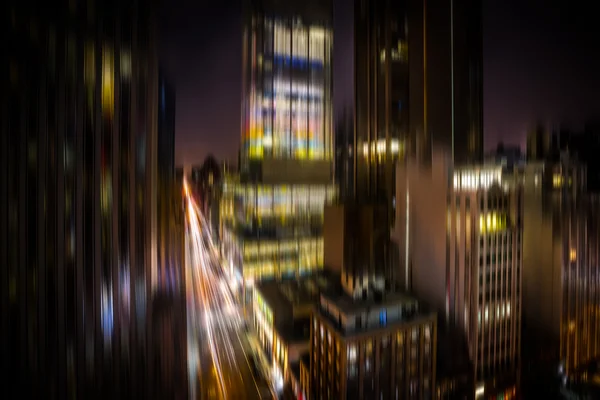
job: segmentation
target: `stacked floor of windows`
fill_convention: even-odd
[[[476,367],[478,380],[485,379],[514,370],[518,364],[520,317],[520,279],[521,250],[520,217],[519,208],[514,206],[517,200],[513,193],[501,193],[488,193],[480,199],[478,284],[477,288],[478,304],[477,326],[478,335],[477,358]]]
[[[314,23],[306,23],[297,18],[257,17],[254,20],[245,44],[246,58],[246,70],[249,86],[245,88],[247,113],[244,119],[244,133],[242,147],[251,159],[274,158],[288,158],[316,160],[331,159],[332,155],[331,129],[332,123],[332,80],[331,71],[332,31],[326,24]]]
[[[323,242],[322,231],[325,205],[335,202],[336,185],[266,185],[236,184],[234,188],[229,188],[221,202],[221,211],[222,247],[225,257],[230,260],[246,280],[299,275],[323,267]]]

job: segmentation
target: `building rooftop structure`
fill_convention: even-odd
[[[339,275],[326,270],[322,270],[315,274],[304,276],[299,279],[286,279],[282,281],[272,280],[261,281],[256,284],[256,289],[260,294],[264,301],[274,308],[275,318],[275,326],[279,328],[284,325],[288,325],[291,320],[297,317],[299,321],[309,317],[314,304],[318,303],[320,294],[322,291],[330,289],[334,286],[339,286]]]
[[[384,329],[391,325],[436,318],[436,313],[430,310],[418,300],[405,292],[374,289],[363,291],[360,297],[352,296],[343,285],[335,287],[330,287],[323,291],[320,298],[319,309],[321,315],[343,336],[351,336],[373,330]]]

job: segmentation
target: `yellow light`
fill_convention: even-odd
[[[564,181],[564,179],[562,175],[558,174],[554,174],[553,177],[553,184],[554,188],[559,188],[563,185]]]
[[[303,148],[298,148],[296,151],[296,157],[299,159],[306,159],[307,155],[307,153],[305,149]]]
[[[114,110],[114,75],[113,56],[110,49],[103,49],[102,83],[101,93],[102,105],[102,111],[104,116],[112,117]]]
[[[572,248],[571,250],[570,248],[570,255],[569,253],[570,262],[575,262],[577,257],[577,254],[576,249]]]
[[[491,232],[495,232],[500,231],[506,229],[506,217],[495,213],[489,213],[483,217],[483,215],[479,217],[479,229],[481,233]]]

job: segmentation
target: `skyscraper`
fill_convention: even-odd
[[[488,396],[494,394],[511,395],[520,366],[522,290],[521,286],[523,235],[523,188],[520,170],[494,165],[479,165],[454,167],[449,156],[435,154],[429,166],[423,166],[417,160],[398,167],[398,223],[395,235],[401,250],[401,264],[406,274],[404,279],[418,296],[431,304],[445,317],[446,325],[456,328],[465,336],[474,370],[474,380],[478,386],[475,394]]]
[[[105,2],[67,2],[26,0],[3,3],[2,26],[8,46],[2,53],[0,64],[9,68],[1,77],[0,106],[0,186],[3,211],[0,215],[1,263],[6,266],[0,276],[2,303],[2,363],[11,383],[20,395],[47,398],[130,396],[134,393],[143,396],[150,384],[146,368],[148,332],[145,327],[151,315],[147,306],[156,270],[156,153],[157,70],[153,2],[141,6],[135,1]]]
[[[524,179],[525,185],[524,249],[523,264],[523,302],[524,322],[532,342],[528,345],[544,355],[543,363],[556,370],[560,363],[565,374],[576,375],[578,369],[595,360],[600,354],[600,340],[598,334],[598,253],[600,249],[600,202],[597,196],[589,193],[587,187],[586,166],[563,155],[558,161],[547,161],[529,165]]]
[[[243,42],[242,131],[241,160],[239,181],[224,182],[221,211],[225,222],[222,242],[227,248],[224,252],[238,268],[238,276],[248,287],[257,279],[305,273],[323,266],[323,246],[322,229],[324,204],[335,199],[336,193],[332,171],[333,144],[332,139],[332,1],[295,1],[259,0],[247,2],[244,19]]]
[[[479,0],[470,0],[458,3],[436,0],[398,2],[390,0],[355,0],[354,58],[355,76],[353,162],[351,192],[342,194],[343,198],[353,199],[358,202],[377,202],[388,208],[387,227],[391,229],[394,225],[396,201],[395,165],[406,156],[415,156],[424,165],[431,162],[433,147],[439,147],[450,153],[455,164],[473,163],[482,160],[483,131],[482,122],[482,55],[481,6]],[[391,247],[385,274],[391,279],[397,279],[397,250]]]
[[[423,161],[430,159],[432,146],[442,146],[453,155],[454,162],[458,164],[480,161],[482,156],[482,58],[481,7],[478,0],[470,0],[459,4],[437,0],[397,2],[386,0],[356,0],[355,5],[355,147],[356,151],[355,194],[356,198],[385,199],[390,203],[393,196],[395,162],[401,154],[418,154]]]
[[[158,93],[158,141],[157,152],[158,174],[163,175],[165,179],[174,180],[175,172],[175,115],[176,109],[175,90],[164,71],[160,68],[159,72]]]
[[[332,27],[332,1],[314,0],[304,1],[250,0],[246,10],[243,53],[242,144],[243,169],[250,169],[257,161],[285,160],[289,162],[305,160],[323,163],[319,165],[329,170],[332,157]]]
[[[180,268],[183,264],[182,240],[183,228],[180,212],[181,203],[177,201],[177,194],[182,192],[182,187],[176,185],[174,160],[175,150],[175,92],[164,72],[159,70],[157,110],[158,123],[157,128],[157,267],[157,284],[163,289],[178,290],[184,286],[179,286],[183,277]]]

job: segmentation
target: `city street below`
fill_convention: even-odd
[[[186,189],[186,277],[188,297],[188,351],[191,397],[202,400],[217,399],[274,399],[273,393],[267,380],[263,378],[255,363],[240,307],[235,300],[228,283],[228,279],[211,236],[210,227],[192,195]]]

